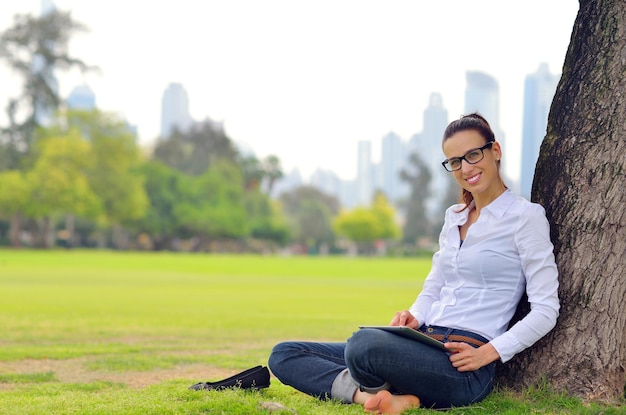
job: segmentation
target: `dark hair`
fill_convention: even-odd
[[[451,122],[447,127],[444,133],[443,140],[444,141],[460,131],[471,130],[475,130],[482,136],[485,138],[486,142],[495,142],[495,135],[486,119],[478,113],[472,113],[463,116],[459,119]]]
[[[449,124],[445,130],[443,137],[442,143],[457,133],[462,131],[473,130],[477,132],[485,139],[485,143],[496,141],[494,133],[486,119],[481,115],[476,112],[465,115]],[[465,204],[465,207],[459,211],[467,209],[473,200],[473,195],[465,189],[462,189],[462,193],[459,202]],[[500,165],[500,161],[498,161],[498,169]]]

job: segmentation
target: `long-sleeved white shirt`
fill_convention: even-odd
[[[503,362],[510,360],[513,356],[536,342],[555,326],[559,310],[558,291],[558,274],[549,233],[549,225],[542,207],[516,195],[508,190],[482,209],[478,220],[471,225],[462,244],[460,238],[459,227],[467,221],[469,209],[459,212],[463,205],[452,206],[446,211],[445,220],[439,239],[440,250],[433,256],[432,267],[424,283],[423,289],[409,310],[421,324],[442,326],[474,332],[490,340]],[[525,290],[532,310],[526,316],[507,331],[507,327]]]

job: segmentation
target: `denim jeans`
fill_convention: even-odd
[[[462,406],[482,400],[491,391],[495,369],[495,362],[472,372],[460,372],[449,362],[449,354],[422,343],[377,329],[360,329],[345,343],[285,342],[275,346],[269,358],[269,366],[273,374],[282,382],[310,395],[323,399],[338,399],[349,403],[357,388],[370,392],[387,389],[396,394],[410,394],[419,397],[423,407],[448,408],[454,406]],[[430,329],[428,333],[448,335],[463,335],[486,342],[481,336],[466,331],[434,326],[429,328],[422,325],[422,330]]]

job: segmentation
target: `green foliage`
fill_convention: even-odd
[[[216,127],[214,123],[208,121],[195,124],[188,130],[183,132],[175,130],[170,137],[161,137],[154,150],[154,158],[174,169],[189,175],[196,176],[204,174],[217,160],[227,160],[235,164],[238,154],[232,141],[221,129]]]
[[[284,176],[280,160],[277,156],[273,155],[268,155],[263,161],[263,168],[265,176],[267,180],[267,194],[271,194],[275,182]]]
[[[266,194],[271,194],[275,181],[283,177],[283,173],[279,157],[271,154],[262,160],[257,159],[254,155],[240,156],[238,163],[242,170],[246,189],[254,191],[262,189],[262,185],[266,185]]]
[[[211,122],[194,125],[189,131],[182,132],[175,130],[170,137],[163,138],[157,145],[154,152],[155,161],[160,161],[176,172],[167,172],[157,167],[159,175],[170,176],[166,183],[158,184],[156,178],[148,178],[147,187],[151,202],[151,211],[141,223],[140,228],[150,233],[160,247],[165,247],[175,237],[189,238],[197,237],[204,241],[227,238],[241,239],[250,236],[283,244],[288,236],[288,230],[278,209],[272,208],[268,197],[260,193],[262,181],[267,178],[270,191],[275,180],[282,176],[279,158],[270,155],[262,164],[255,156],[242,156],[238,154],[231,140]],[[161,223],[164,219],[166,224],[153,223],[157,217]]]
[[[0,217],[8,218],[13,215],[22,212],[25,208],[29,200],[30,192],[26,179],[21,171],[11,170],[8,171],[0,172],[0,196]]]
[[[101,201],[103,206],[103,221],[105,225],[125,224],[144,215],[148,206],[148,199],[143,187],[143,177],[137,174],[137,169],[140,161],[139,150],[134,137],[126,124],[113,115],[97,111],[80,111],[74,110],[68,112],[66,116],[70,127],[77,128],[87,140],[91,143],[93,151],[93,164],[87,173],[90,185]]]
[[[271,200],[264,194],[257,190],[246,192],[244,196],[247,218],[250,225],[251,232],[251,236],[255,238],[273,241],[281,245],[285,244],[289,237],[289,228],[279,203]]]
[[[312,247],[319,247],[322,243],[333,244],[335,239],[334,233],[332,227],[332,218],[338,213],[339,207],[339,203],[336,198],[325,194],[316,188],[309,186],[301,186],[289,192],[285,192],[280,196],[280,200],[289,223],[292,230],[292,239],[296,242]]]
[[[13,157],[3,159],[11,163],[6,168],[20,168],[21,157],[29,152],[34,142],[34,129],[41,124],[41,120],[51,116],[59,106],[60,100],[54,72],[58,70],[68,70],[76,67],[84,71],[88,69],[87,64],[67,54],[70,40],[74,34],[85,30],[84,26],[72,18],[69,12],[55,10],[41,17],[33,17],[29,15],[15,15],[13,25],[0,35],[0,59],[5,61],[8,66],[23,79],[23,88],[20,96],[11,100],[6,108],[10,125],[4,131],[9,141],[2,149],[2,153]],[[18,119],[22,114],[26,114],[25,119]]]
[[[396,213],[393,207],[382,192],[377,192],[375,193],[371,209],[376,217],[379,229],[379,239],[384,239],[388,240],[401,238],[401,231],[395,220]]]
[[[247,220],[247,215],[244,204],[243,176],[237,166],[227,160],[217,160],[204,175],[190,180],[188,199],[186,204],[181,205],[182,212],[178,213],[183,231],[187,233],[199,232],[204,237],[245,237],[249,232]]]
[[[244,193],[241,172],[234,164],[220,159],[205,174],[195,177],[178,172],[158,162],[147,162],[140,170],[146,179],[145,184],[151,207],[144,218],[136,222],[134,227],[151,235],[160,248],[164,248],[176,236],[190,238],[194,236],[208,238],[248,236],[249,228],[244,200]]]
[[[358,207],[350,211],[345,211],[341,212],[334,222],[334,229],[338,234],[358,243],[372,243],[378,239],[381,232],[378,228],[378,219],[372,209],[363,207]]]
[[[66,213],[71,213],[78,216],[94,218],[101,212],[102,207],[101,202],[90,186],[87,177],[87,171],[91,166],[93,155],[91,146],[78,135],[77,131],[73,130],[64,136],[45,138],[38,142],[38,157],[33,168],[26,173],[27,188],[31,191],[28,204],[24,210],[25,216],[33,218],[45,218]]]
[[[400,234],[399,226],[395,222],[395,210],[389,203],[383,193],[377,192],[374,197],[373,203],[371,207],[358,207],[350,211],[344,211],[334,220],[334,228],[337,233],[359,244],[369,245],[378,240],[387,240],[399,238]]]
[[[259,190],[264,177],[264,173],[261,162],[254,156],[245,156],[240,158],[239,165],[242,171],[243,176],[246,190],[250,190],[254,191]]]
[[[174,211],[176,204],[180,202],[178,189],[182,186],[181,182],[185,180],[186,176],[168,167],[163,163],[156,161],[151,161],[143,164],[138,168],[138,172],[145,177],[144,188],[148,198],[150,207],[144,216],[135,222],[132,226],[140,232],[146,232],[152,236],[158,250],[164,248],[172,237],[176,234],[178,227],[178,219]]]

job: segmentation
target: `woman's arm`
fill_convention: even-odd
[[[546,334],[555,326],[559,311],[558,288],[558,274],[549,233],[549,224],[546,218],[544,209],[539,204],[531,204],[527,209],[516,231],[515,241],[519,252],[522,269],[526,279],[526,291],[531,310],[523,319],[518,322],[505,333],[490,342],[498,352],[503,362],[508,361],[517,353],[532,345]]]

